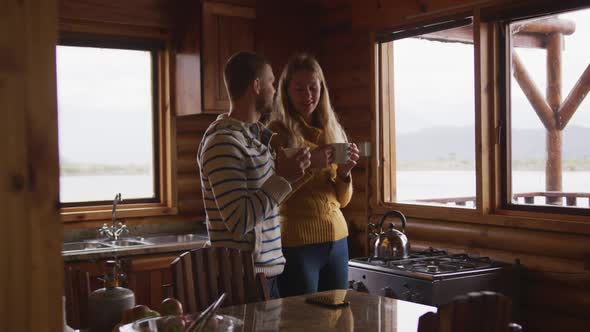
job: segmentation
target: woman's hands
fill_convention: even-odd
[[[311,151],[311,159],[310,157],[311,164],[310,168],[318,169],[325,168],[330,166],[334,159],[334,153],[333,155],[334,150],[332,146],[328,144],[329,145],[324,145],[317,148]]]
[[[310,159],[311,163],[310,167],[315,169],[319,169],[329,167],[334,161],[334,149],[331,144],[327,144],[319,147],[311,151],[311,155]],[[348,146],[348,161],[344,164],[338,165],[337,171],[337,175],[342,178],[347,178],[351,170],[356,166],[359,159],[359,150],[355,143],[350,143]]]
[[[360,156],[359,157],[359,152],[358,148],[355,143],[350,143],[348,147],[348,153],[349,159],[347,163],[340,165],[338,165],[337,174],[341,179],[345,179],[346,178],[350,175],[350,171],[357,165],[357,162]]]
[[[278,153],[278,157],[276,163],[276,175],[282,176],[284,178],[289,182],[293,183],[303,176],[305,171],[310,165],[310,152],[308,147],[303,148],[292,157],[287,157],[283,149],[279,149]]]

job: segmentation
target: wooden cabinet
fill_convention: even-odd
[[[175,84],[174,89],[176,100],[176,115],[179,116],[202,113],[201,68],[201,5],[198,1],[188,0],[175,0],[174,13],[175,20],[174,41],[174,66]]]
[[[223,76],[223,69],[226,62],[231,55],[238,51],[255,51],[254,25],[256,16],[254,8],[211,2],[204,2],[202,10],[202,36],[203,72],[204,112],[215,113],[221,113],[229,111],[229,99],[226,92]]]
[[[135,293],[136,303],[146,305],[159,312],[161,301],[170,295],[167,291],[168,287],[172,282],[172,276],[170,268],[170,263],[183,252],[123,257],[119,259],[124,271],[127,275],[127,279],[122,286],[129,288]],[[102,280],[106,258],[95,261],[65,262],[65,287],[67,322],[72,328],[88,328],[88,291],[91,292],[103,286]],[[85,279],[88,272],[88,280]]]

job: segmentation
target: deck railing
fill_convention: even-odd
[[[475,206],[475,202],[476,198],[474,197],[453,197],[451,198],[438,198],[420,199],[414,200],[414,202],[433,203],[438,204],[462,206],[467,206],[469,202],[473,204],[470,205]]]
[[[518,193],[513,195],[513,199],[514,203],[527,204],[535,204],[535,198],[544,198],[547,205],[549,201],[560,203],[558,205],[563,205],[563,198],[565,198],[565,205],[574,207],[578,206],[578,199],[583,198],[588,198],[588,207],[590,207],[590,193],[570,192],[549,192],[534,192]],[[448,205],[465,206],[470,205],[474,207],[476,198],[472,196],[470,197],[434,198],[413,200],[414,202],[418,202],[440,204]],[[555,205],[557,204],[550,204]]]
[[[545,203],[549,205],[549,201],[553,202],[562,203],[560,204],[551,204],[554,205],[563,205],[563,197],[565,200],[566,206],[578,206],[578,198],[588,198],[588,205],[590,208],[590,193],[568,192],[559,192],[550,191],[546,192],[531,192],[514,194],[513,198],[517,203],[521,198],[525,204],[534,204],[535,198],[540,197],[545,199]]]

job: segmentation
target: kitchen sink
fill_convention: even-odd
[[[113,247],[126,247],[131,246],[146,245],[153,244],[143,241],[125,239],[122,239],[118,240],[106,241],[105,243]]]
[[[156,244],[174,243],[178,243],[189,242],[199,240],[208,240],[201,235],[195,234],[184,234],[180,235],[168,235],[154,236],[146,237],[144,241],[149,242]]]
[[[200,234],[182,234],[180,235],[160,235],[141,237],[143,236],[121,238],[117,240],[101,239],[92,240],[81,242],[68,242],[63,244],[62,249],[63,252],[89,251],[105,251],[116,250],[124,248],[130,248],[142,246],[147,246],[151,245],[156,246],[165,246],[197,241],[207,241],[207,237]]]
[[[64,243],[62,247],[63,252],[64,251],[86,250],[94,249],[109,248],[111,247],[111,246],[107,244],[95,242],[71,242],[69,243]]]

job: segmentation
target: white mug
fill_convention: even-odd
[[[349,148],[349,143],[334,143],[330,145],[333,147],[333,163],[338,164],[344,164],[348,162],[349,160],[348,150]]]

